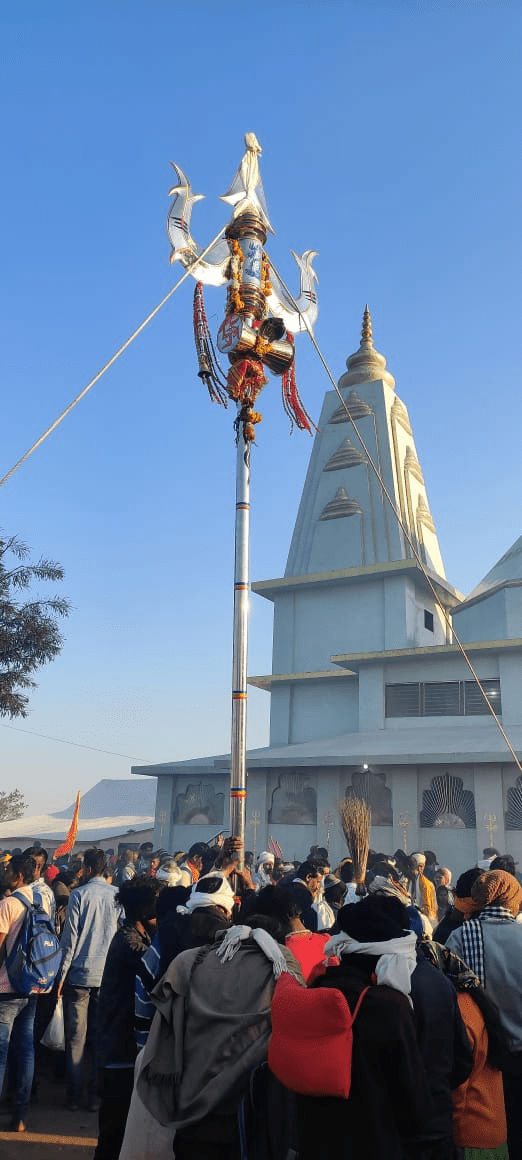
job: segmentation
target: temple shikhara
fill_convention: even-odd
[[[408,413],[384,358],[374,347],[370,311],[365,308],[359,349],[347,359],[347,369],[338,382],[346,410],[333,390],[326,392],[283,577],[253,583],[253,593],[274,603],[272,673],[249,676],[249,683],[266,690],[271,699],[269,746],[247,753],[246,848],[264,850],[271,836],[289,857],[305,855],[311,844],[329,845],[333,864],[347,852],[337,817],[338,802],[348,794],[367,799],[372,811],[372,847],[381,851],[431,849],[457,873],[475,863],[489,845],[522,860],[522,777],[452,634],[452,623],[517,755],[522,751],[522,536],[465,598],[446,578],[439,542]],[[229,758],[227,754],[133,769],[158,778],[155,842],[171,850],[184,849],[228,826]],[[354,420],[450,621],[448,625],[353,429]]]

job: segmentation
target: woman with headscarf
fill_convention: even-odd
[[[407,1141],[416,1136],[430,1111],[430,1099],[421,1056],[418,1048],[410,994],[412,973],[416,965],[416,937],[379,906],[377,900],[365,898],[356,906],[347,904],[338,914],[339,933],[326,944],[325,954],[340,956],[340,966],[327,968],[324,974],[314,981],[313,987],[334,987],[342,992],[352,1013],[363,990],[369,986],[353,1025],[351,1088],[348,1100],[329,1097],[299,1098],[300,1160],[331,1160],[332,1154],[339,1160],[354,1160],[364,1156],[377,1160],[404,1160]]]
[[[459,1008],[473,1052],[473,1069],[467,1080],[453,1092],[453,1122],[456,1160],[508,1160],[507,1131],[501,1070],[508,1050],[508,1041],[496,1006],[480,985],[470,986],[459,976],[453,978]]]
[[[476,916],[469,919],[457,930],[452,932],[447,941],[448,948],[458,954],[477,975],[486,991],[498,1006],[502,1023],[511,1041],[511,1050],[503,1071],[504,1091],[508,1132],[508,1145],[510,1160],[522,1160],[522,925],[516,922],[522,901],[522,888],[514,877],[505,871],[497,870],[484,873],[472,886],[471,897],[479,909]]]

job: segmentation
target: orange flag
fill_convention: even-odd
[[[53,861],[59,857],[70,853],[74,846],[76,839],[78,827],[80,796],[80,791],[78,791],[75,807],[71,823],[65,842],[54,850]]]

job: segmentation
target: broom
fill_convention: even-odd
[[[343,831],[353,863],[353,872],[354,880],[357,884],[356,892],[359,896],[367,893],[364,885],[369,849],[371,822],[371,811],[366,802],[356,797],[351,797],[341,800],[338,809]]]

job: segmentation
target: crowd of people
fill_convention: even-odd
[[[364,881],[356,882],[350,857],[332,869],[326,848],[313,847],[301,863],[286,862],[270,851],[243,854],[239,839],[218,837],[212,846],[197,842],[187,851],[154,851],[150,843],[118,855],[94,848],[54,865],[41,846],[3,853],[0,910],[0,1089],[13,1132],[25,1131],[42,1035],[50,1019],[63,1007],[64,1052],[56,1054],[56,1075],[63,1068],[66,1107],[98,1111],[98,1140],[94,1160],[226,1160],[360,1160],[522,1160],[522,890],[512,858],[490,849],[452,885],[452,873],[429,851],[389,855],[370,851]],[[22,995],[13,987],[8,968],[30,903],[43,909],[60,939],[60,966],[48,993]],[[339,1039],[345,1020],[354,1017],[347,1040]]]

